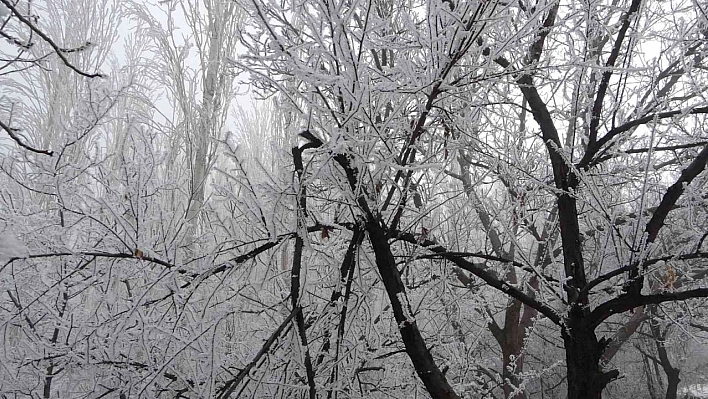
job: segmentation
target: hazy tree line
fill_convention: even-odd
[[[0,397],[78,398],[129,397],[252,398],[521,398],[682,397],[688,385],[708,383],[706,276],[708,272],[708,120],[708,4],[695,0],[530,1],[350,0],[275,1],[265,0],[0,0]]]

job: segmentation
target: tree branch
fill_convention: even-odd
[[[605,160],[607,158],[594,159],[596,153],[617,136],[634,128],[658,119],[665,119],[674,117],[680,115],[684,115],[703,114],[708,113],[708,106],[704,107],[697,107],[687,111],[679,110],[668,111],[659,113],[650,114],[640,118],[627,122],[620,126],[614,128],[609,131],[600,139],[596,142],[596,151],[592,152],[588,150],[583,158],[577,164],[578,168],[587,170],[593,165]],[[706,143],[702,142],[695,145],[691,144],[686,147],[679,147],[675,149],[692,147]],[[606,152],[609,148],[604,148],[601,154]],[[633,152],[626,151],[628,154]]]
[[[704,332],[708,332],[708,326],[700,325],[702,324],[693,323],[689,323],[689,326],[699,329],[699,330]]]
[[[698,155],[682,172],[680,176],[675,183],[668,188],[659,204],[645,228],[646,239],[642,243],[640,249],[648,248],[655,240],[664,224],[665,219],[685,190],[685,189],[693,180],[697,176],[705,169],[706,163],[708,163],[708,145],[707,144]],[[639,268],[635,268],[629,271],[629,282],[625,289],[630,295],[639,296],[644,283],[644,276],[639,274]]]
[[[469,257],[478,258],[508,264],[527,272],[532,273],[538,277],[541,277],[545,280],[553,282],[559,282],[556,278],[546,275],[542,275],[535,269],[520,262],[492,255],[475,252],[462,252],[453,251],[449,252],[443,252],[417,256],[416,259],[433,259],[437,258],[448,259],[445,257],[458,257],[462,258]],[[478,267],[484,270],[489,270],[489,268],[483,265],[478,265]],[[401,238],[408,235],[409,233],[399,234],[399,238]],[[407,239],[403,240],[407,242],[412,242]]]
[[[622,17],[622,24],[618,33],[612,50],[605,64],[606,69],[603,73],[602,77],[592,109],[592,116],[590,122],[588,144],[585,157],[594,154],[601,146],[597,143],[597,132],[599,125],[604,101],[616,61],[619,56],[626,34],[631,22],[632,16],[638,11],[641,4],[641,0],[633,0],[628,10]]]
[[[26,144],[22,140],[16,133],[19,130],[12,128],[4,123],[0,119],[0,127],[7,132],[10,137],[21,147],[35,153],[53,156],[53,151],[47,150],[37,149]]]
[[[708,253],[704,252],[695,252],[697,253],[686,254],[675,256],[677,255],[671,255],[652,259],[641,262],[635,262],[629,265],[619,268],[613,270],[592,280],[582,289],[581,293],[587,294],[593,288],[602,283],[625,273],[636,269],[641,266],[644,268],[662,261],[682,260],[701,259],[708,258]]]
[[[611,316],[631,310],[641,306],[652,304],[658,304],[666,302],[684,301],[690,299],[708,297],[708,288],[696,288],[698,289],[676,292],[669,292],[647,295],[624,295],[606,302],[594,309],[585,320],[586,325],[593,329],[605,320]]]
[[[296,314],[301,313],[299,308],[294,308],[289,315],[270,336],[256,355],[234,378],[226,382],[223,387],[219,390],[222,393],[217,395],[217,399],[227,399],[234,391],[245,377],[249,375],[250,371],[254,368],[262,357],[269,352],[270,348],[280,336],[284,330],[296,315]]]
[[[445,374],[440,370],[426,345],[411,309],[404,285],[401,279],[385,232],[376,220],[368,219],[366,225],[370,242],[374,250],[377,268],[383,282],[391,304],[396,322],[407,353],[418,375],[432,398],[441,399],[460,399],[446,379]]]
[[[23,16],[9,0],[0,0],[0,2],[6,6],[20,21],[28,27],[54,49],[57,55],[66,66],[78,74],[88,78],[99,78],[104,76],[99,73],[92,74],[84,72],[72,64],[64,54],[67,50],[60,47],[48,36],[38,28],[27,18]]]
[[[652,243],[656,238],[668,214],[683,193],[686,187],[692,182],[694,178],[704,170],[708,161],[708,146],[707,144],[698,155],[682,172],[678,180],[673,185],[668,188],[655,212],[645,228],[645,232],[648,234],[647,243]]]
[[[304,242],[301,231],[305,225],[305,219],[307,216],[307,194],[306,187],[304,183],[304,168],[302,160],[302,152],[308,145],[312,145],[312,141],[302,147],[293,147],[292,152],[297,175],[298,191],[296,196],[297,202],[297,232],[295,235],[295,245],[294,249],[291,273],[291,298],[292,308],[298,310],[295,318],[297,330],[304,353],[304,362],[309,390],[309,395],[310,399],[316,399],[315,375],[308,343],[304,318],[300,301],[300,281],[302,270],[302,261]]]
[[[457,266],[469,272],[483,280],[486,284],[520,301],[526,305],[537,310],[548,318],[554,323],[561,326],[562,322],[561,318],[554,309],[544,304],[517,288],[502,280],[493,272],[469,261],[458,255],[459,253],[449,251],[441,245],[429,240],[420,241],[413,235],[409,233],[400,233],[396,236],[401,240],[418,245],[453,263]]]

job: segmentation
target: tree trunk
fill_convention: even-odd
[[[667,375],[668,383],[665,399],[677,399],[677,395],[678,387],[680,380],[679,376],[680,372],[678,369],[673,368],[670,370],[665,370]]]
[[[604,388],[610,381],[620,375],[617,370],[602,372],[600,365],[601,356],[607,344],[605,340],[598,340],[594,330],[581,325],[582,318],[573,314],[580,310],[573,310],[567,322],[568,327],[562,331],[566,352],[567,373],[568,381],[568,399],[600,399]]]
[[[667,350],[665,346],[666,338],[669,332],[669,326],[663,332],[659,322],[657,319],[657,306],[651,306],[650,311],[653,317],[654,317],[649,324],[658,354],[660,364],[666,374],[668,383],[665,398],[668,399],[676,399],[678,387],[680,380],[680,370],[672,366]]]
[[[398,325],[400,334],[408,355],[419,377],[425,386],[432,399],[460,399],[454,391],[435,362],[426,344],[418,327],[409,304],[404,286],[399,274],[392,252],[385,233],[375,220],[367,220],[366,226],[371,244],[373,248],[377,266],[391,303],[395,318]]]
[[[497,340],[502,350],[502,365],[503,387],[504,398],[509,399],[525,399],[525,395],[523,391],[518,388],[522,380],[518,376],[523,370],[523,356],[525,327],[520,324],[522,304],[519,300],[510,300],[505,315],[505,324],[500,336]],[[516,282],[516,277],[514,274],[513,279],[507,278],[507,281]]]

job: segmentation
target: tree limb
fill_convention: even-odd
[[[81,70],[72,64],[64,54],[67,51],[58,46],[53,40],[38,28],[27,18],[21,14],[13,4],[8,0],[0,0],[0,2],[6,6],[20,21],[28,27],[54,49],[57,55],[65,65],[79,75],[89,78],[99,78],[104,76],[99,73],[90,74]]]
[[[708,288],[696,288],[698,289],[676,292],[665,292],[656,294],[644,295],[624,295],[606,302],[594,309],[588,316],[585,321],[586,325],[590,328],[594,329],[601,323],[608,318],[613,315],[625,312],[641,306],[652,304],[658,304],[666,302],[684,301],[690,299],[708,297]]]
[[[650,114],[640,118],[627,122],[620,126],[614,128],[609,131],[600,139],[596,142],[596,152],[587,151],[584,157],[578,162],[577,167],[586,170],[591,166],[607,159],[607,157],[603,157],[598,159],[594,158],[595,154],[617,136],[634,128],[658,119],[666,119],[681,115],[686,115],[703,114],[708,113],[708,106],[693,108],[687,111],[683,110],[676,110]],[[706,143],[702,142],[695,145],[691,144],[684,147],[677,146],[676,149],[693,147]],[[602,153],[606,152],[608,148],[605,148]],[[624,151],[628,153],[634,153],[629,151]],[[656,150],[662,150],[660,147]],[[642,152],[638,150],[636,152]]]
[[[49,150],[36,149],[36,148],[30,146],[22,141],[22,139],[15,133],[19,130],[11,127],[0,121],[0,127],[7,132],[10,137],[21,147],[27,149],[27,150],[35,153],[42,154],[50,156],[53,156],[53,151]]]
[[[641,0],[633,0],[627,12],[621,17],[622,23],[611,52],[605,64],[606,69],[603,73],[601,82],[600,82],[593,106],[589,133],[587,150],[584,158],[595,153],[601,146],[597,141],[597,132],[599,125],[604,101],[616,61],[618,57],[631,22],[633,14],[638,11],[641,4]]]
[[[488,285],[500,291],[509,296],[519,300],[526,305],[537,310],[548,318],[554,323],[561,326],[562,322],[561,318],[555,310],[539,301],[517,288],[502,280],[494,273],[457,255],[458,253],[452,252],[432,241],[428,240],[420,241],[413,234],[407,233],[399,233],[396,237],[410,243],[417,244],[426,249],[453,263],[457,266],[473,274],[483,280]]]
[[[256,355],[234,378],[226,382],[223,387],[219,391],[222,393],[217,395],[217,399],[227,399],[238,386],[245,377],[249,375],[250,371],[254,368],[262,357],[267,354],[273,344],[279,338],[283,331],[297,314],[300,313],[301,309],[297,308],[292,310],[289,315],[270,336]]]
[[[593,288],[602,283],[625,273],[636,269],[641,266],[646,267],[657,263],[663,261],[681,260],[702,259],[708,258],[708,253],[704,252],[695,252],[697,253],[686,254],[675,256],[677,255],[672,255],[646,260],[642,262],[634,262],[629,265],[615,269],[590,281],[582,290],[581,293],[588,293]]]

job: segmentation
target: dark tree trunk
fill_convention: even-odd
[[[580,310],[573,310],[567,322],[568,327],[562,332],[565,345],[568,383],[568,399],[598,399],[602,398],[602,392],[606,385],[619,374],[617,370],[603,372],[600,366],[601,356],[608,343],[604,340],[598,340],[593,328],[582,326],[582,317],[576,314]]]
[[[679,376],[680,372],[678,369],[673,368],[670,370],[665,370],[667,375],[668,383],[665,399],[677,399],[677,395],[678,387],[680,380]]]
[[[414,318],[406,294],[405,287],[400,277],[386,234],[376,220],[368,220],[366,226],[374,252],[377,266],[388,295],[404,346],[409,357],[419,377],[425,386],[432,399],[460,399],[446,379],[445,375],[437,366],[425,342]]]
[[[650,312],[654,317],[649,324],[659,357],[659,362],[667,377],[667,389],[665,397],[667,399],[677,399],[677,394],[678,386],[680,382],[680,370],[672,366],[668,353],[665,346],[666,338],[669,332],[668,326],[663,332],[657,318],[657,306],[650,306]]]
[[[523,370],[523,349],[525,330],[524,326],[520,324],[522,304],[519,300],[510,300],[506,311],[504,328],[498,331],[496,337],[502,351],[502,367],[503,387],[504,398],[509,399],[525,399],[525,395],[523,391],[518,389],[521,381],[518,376]],[[513,280],[507,279],[514,282],[517,280],[514,275]]]

